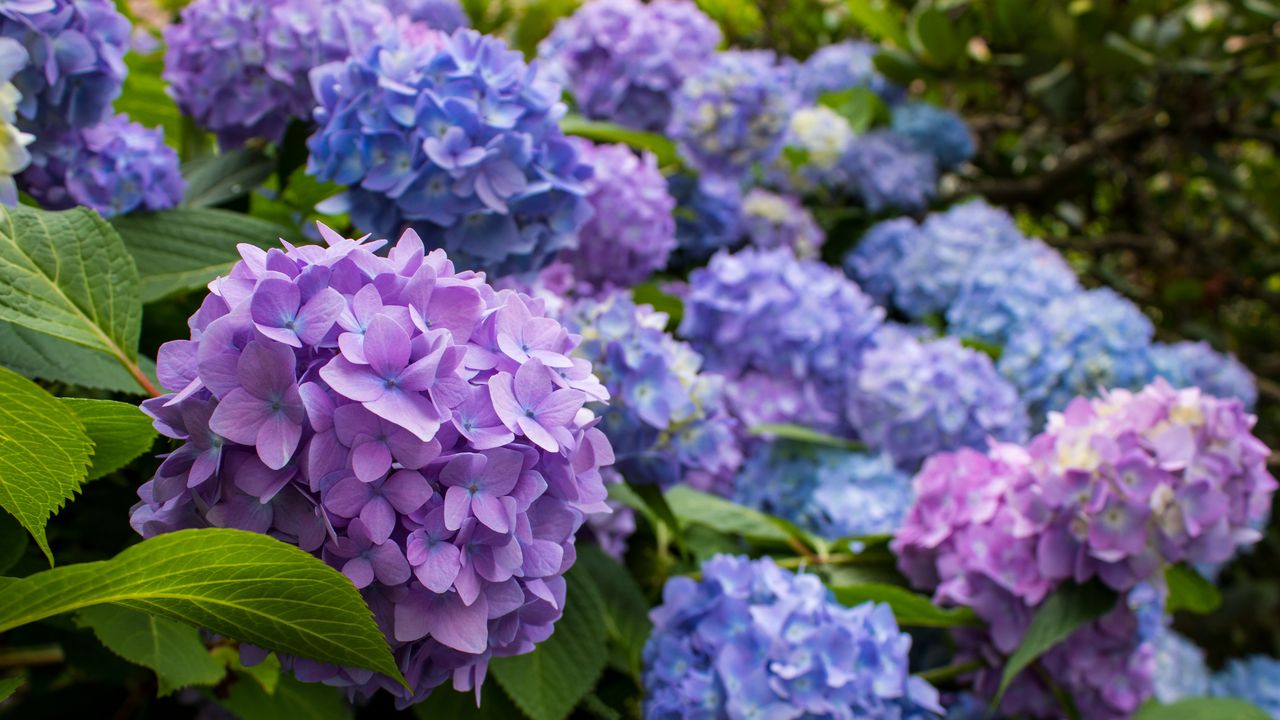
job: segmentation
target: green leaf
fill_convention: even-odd
[[[25,553],[29,540],[29,536],[25,529],[10,515],[0,512],[0,576],[9,571]]]
[[[1271,716],[1253,704],[1234,698],[1192,698],[1165,705],[1151,701],[1141,707],[1133,717],[1134,720],[1268,720]]]
[[[949,66],[956,62],[964,52],[966,39],[959,36],[952,21],[939,9],[931,7],[916,15],[913,20],[910,32],[911,46],[918,55],[925,56],[935,66]]]
[[[1036,612],[1021,643],[1008,659],[993,706],[997,708],[1005,691],[1016,676],[1044,653],[1065,639],[1074,631],[1085,624],[1100,617],[1115,607],[1116,594],[1096,580],[1084,585],[1067,584],[1062,586],[1047,598]]]
[[[297,239],[296,233],[270,222],[230,211],[206,208],[181,208],[152,214],[136,214],[117,218],[113,221],[136,264],[142,279],[141,297],[144,302],[152,302],[176,293],[202,287],[214,278],[227,273],[240,258],[236,246],[242,242],[264,248],[278,247],[280,238]]]
[[[594,584],[604,604],[605,624],[612,647],[616,649],[615,657],[621,662],[622,669],[639,678],[643,647],[651,631],[652,624],[648,617],[649,606],[641,589],[626,568],[605,553],[596,545],[580,544],[577,549],[577,564]]]
[[[138,382],[118,360],[107,354],[61,340],[18,325],[0,321],[0,364],[13,370],[26,377],[94,389],[133,394],[146,394]],[[139,367],[154,383],[155,365],[149,358],[139,357]]]
[[[1213,584],[1193,569],[1183,564],[1168,566],[1165,572],[1165,579],[1168,589],[1168,597],[1165,610],[1169,613],[1184,610],[1199,614],[1206,614],[1215,610],[1221,603],[1221,594]]]
[[[413,706],[413,714],[422,720],[519,720],[524,717],[523,713],[517,708],[498,683],[488,683],[483,686],[480,708],[476,706],[476,697],[474,692],[457,692],[447,683],[432,691],[426,700]]]
[[[878,122],[888,119],[889,115],[888,107],[873,90],[863,87],[855,87],[843,90],[825,93],[818,100],[819,104],[828,107],[846,119],[854,132],[860,134],[866,131]]]
[[[269,178],[275,168],[275,162],[258,150],[239,149],[219,154],[202,156],[183,164],[182,172],[187,184],[182,205],[191,208],[206,208],[218,206],[247,195]]]
[[[44,532],[48,519],[73,497],[83,483],[90,460],[92,445],[76,415],[58,400],[30,381],[6,369],[0,369],[0,506],[15,517],[32,535],[52,565],[53,557]]]
[[[222,680],[226,673],[224,665],[211,655],[194,627],[165,617],[152,615],[116,605],[101,605],[81,610],[77,624],[91,629],[103,645],[127,661],[150,669],[163,679],[167,686],[174,689],[196,685],[213,685]]]
[[[911,627],[931,627],[942,628],[972,626],[981,626],[981,622],[971,609],[965,607],[941,608],[933,604],[930,599],[901,587],[879,583],[863,583],[859,584],[832,587],[832,591],[842,604],[853,606],[869,601],[888,605],[900,625]]]
[[[723,533],[740,536],[752,541],[787,545],[793,536],[771,521],[769,516],[756,510],[731,502],[720,497],[699,491],[685,485],[677,485],[666,492],[666,499],[676,517],[683,523],[701,525]]]
[[[668,316],[667,330],[672,331],[678,327],[683,317],[683,303],[681,299],[664,292],[655,280],[635,286],[632,290],[633,301],[637,304],[646,304],[652,306],[656,311],[664,313]]]
[[[564,134],[579,136],[600,143],[622,143],[635,149],[652,152],[656,157],[659,165],[664,167],[678,163],[679,159],[675,144],[669,139],[661,135],[629,129],[612,123],[593,121],[577,115],[567,115],[559,122]]]
[[[274,653],[268,653],[262,661],[250,666],[244,665],[241,660],[239,648],[229,645],[218,645],[211,650],[212,656],[216,659],[226,668],[240,677],[251,679],[260,686],[265,693],[273,695],[279,683],[282,673],[282,669],[278,656]]]
[[[490,665],[490,672],[519,708],[532,720],[560,720],[566,718],[583,697],[593,688],[606,663],[605,606],[595,587],[580,568],[574,567],[566,574],[567,586],[564,615],[556,625],[554,633],[531,653],[517,657],[495,658]]]
[[[24,681],[21,677],[12,677],[0,679],[0,702],[9,698],[17,689],[21,687]]]
[[[131,119],[148,127],[162,127],[166,142],[176,149],[181,135],[182,117],[180,110],[167,92],[167,84],[161,76],[164,66],[164,52],[155,52],[144,56],[133,52],[125,57],[129,72],[125,78],[122,93],[114,102],[114,111],[128,115]]]
[[[215,698],[217,703],[237,716],[241,720],[279,720],[284,717],[293,720],[347,720],[353,716],[353,709],[340,689],[319,683],[304,683],[286,674],[281,676],[274,693],[267,693],[259,684],[242,675],[232,686],[226,698]]]
[[[927,72],[914,57],[905,51],[893,49],[886,49],[876,54],[873,59],[873,63],[878,71],[891,80],[902,85],[906,85],[917,79],[925,76]]]
[[[764,423],[753,426],[749,429],[750,434],[788,440],[837,448],[854,452],[861,452],[867,449],[865,445],[857,442],[829,435],[803,426],[791,424]]]
[[[905,48],[910,45],[904,28],[895,15],[885,8],[883,4],[872,0],[848,0],[847,5],[850,18],[870,35],[874,38],[881,40],[889,40],[901,48]]]
[[[136,362],[141,315],[137,271],[115,230],[93,211],[83,208],[52,213],[21,206],[0,211],[0,281],[7,291],[0,293],[0,319],[108,354],[123,364]]]
[[[113,401],[72,398],[60,398],[61,402],[79,418],[87,435],[93,443],[92,463],[88,473],[88,480],[96,479],[121,468],[150,449],[157,435],[149,418],[135,405]]]
[[[355,666],[381,672],[403,683],[387,645],[362,598],[347,578],[304,551],[268,536],[231,529],[182,530],[150,539],[128,548],[112,559],[57,568],[8,582],[0,596],[0,632],[69,612],[108,603],[176,619],[255,645],[332,664]]]

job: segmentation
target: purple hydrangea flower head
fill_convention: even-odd
[[[210,294],[190,321],[191,339],[166,343],[159,352],[158,376],[170,393],[142,405],[162,433],[181,442],[142,488],[130,521],[144,537],[185,527],[219,526],[267,533],[319,556],[362,588],[413,690],[363,671],[286,658],[298,677],[346,688],[355,699],[386,689],[402,705],[418,701],[450,677],[460,690],[479,685],[490,658],[525,653],[551,634],[565,600],[564,572],[575,562],[574,535],[589,514],[607,512],[601,469],[612,463],[612,450],[585,401],[608,397],[585,360],[571,357],[578,339],[542,311],[541,303],[511,290],[494,290],[478,273],[457,270],[441,249],[429,253],[411,230],[384,254],[374,254],[387,243],[348,240],[321,226],[325,244],[262,249],[241,245],[242,261],[210,284]]]
[[[1171,344],[1159,343],[1153,344],[1150,355],[1155,374],[1166,379],[1176,387],[1197,387],[1208,394],[1224,398],[1233,397],[1241,400],[1247,409],[1252,409],[1257,399],[1256,382],[1251,372],[1232,354],[1219,353],[1206,342],[1193,342],[1185,341]]]
[[[10,38],[25,48],[29,62],[11,78],[21,98],[17,106],[20,127],[41,137],[45,132],[85,128],[107,120],[114,100],[120,95],[127,70],[123,59],[130,42],[130,24],[111,0],[47,0],[4,3],[0,8],[0,37]]]
[[[1261,709],[1273,718],[1280,717],[1280,660],[1269,656],[1256,655],[1243,659],[1232,660],[1219,672],[1214,675],[1211,681],[1211,694],[1220,697],[1236,698],[1249,702]]]
[[[614,122],[631,128],[653,132],[664,132],[671,118],[673,97],[687,77],[698,71],[711,58],[722,37],[716,23],[689,0],[660,0],[646,4],[635,0],[589,0],[569,17],[560,21],[539,47],[539,57],[550,66],[550,71],[570,90],[583,114],[590,118]]]
[[[861,368],[852,382],[848,400],[849,423],[871,448],[888,454],[901,467],[913,472],[924,459],[935,453],[965,447],[983,447],[989,438],[1011,442],[1025,441],[1028,431],[1028,417],[1015,388],[998,373],[987,354],[962,346],[954,337],[922,342],[904,332],[880,332],[875,347],[863,354]]]
[[[625,145],[594,145],[586,140],[573,139],[584,161],[592,167],[593,175],[587,184],[589,202],[593,211],[591,219],[578,231],[578,247],[564,252],[560,258],[572,264],[575,277],[585,291],[598,293],[639,284],[656,271],[665,267],[670,253],[676,248],[674,209],[675,201],[668,191],[666,180],[658,168],[655,156],[648,152],[638,155]]]
[[[836,415],[842,414],[849,373],[882,325],[884,314],[854,283],[837,270],[816,261],[799,260],[787,249],[767,251],[746,249],[734,254],[718,253],[707,267],[693,272],[679,333],[706,358],[708,368],[734,379],[756,371],[806,384]]]
[[[998,362],[999,371],[1016,386],[1027,405],[1034,424],[1040,424],[1049,412],[1063,409],[1077,395],[1095,395],[1102,388],[1139,388],[1151,378],[1149,348],[1154,330],[1152,324],[1133,303],[1109,289],[1101,288],[1060,297],[1013,328]]]
[[[309,120],[316,103],[307,74],[315,67],[342,59],[372,43],[381,29],[393,24],[391,16],[382,5],[355,0],[197,0],[184,9],[179,23],[166,27],[165,78],[179,107],[203,127],[215,133],[222,147],[237,147],[254,138],[280,141],[291,119]]]
[[[1080,291],[1080,285],[1074,273],[1060,253],[1039,240],[1029,239],[985,252],[972,262],[954,300],[946,310],[946,319],[949,333],[1001,346],[1008,341],[1010,332],[1022,322],[1032,319],[1054,300]]]
[[[746,193],[742,206],[742,224],[744,233],[752,246],[764,250],[788,248],[800,259],[817,258],[826,238],[813,216],[796,198],[755,188]]]
[[[406,17],[415,22],[424,24],[430,28],[441,32],[450,33],[459,28],[470,26],[470,20],[458,0],[381,0],[382,4],[396,17]]]
[[[906,95],[903,89],[889,81],[876,70],[873,59],[880,48],[870,43],[855,41],[846,41],[822,47],[807,59],[796,75],[801,94],[807,102],[816,103],[824,94],[855,88],[868,88],[892,106]]]
[[[699,172],[729,178],[741,178],[756,163],[770,163],[779,153],[796,100],[790,86],[790,71],[781,67],[771,52],[734,50],[718,53],[702,64],[698,72],[687,79],[677,95],[668,134],[678,142],[682,157]]]
[[[664,331],[669,318],[646,305],[636,305],[624,294],[616,294],[600,301],[583,299],[567,310],[567,326],[583,338],[576,352],[580,363],[595,370],[611,400],[599,427],[612,442],[616,458],[616,471],[631,482],[652,482],[668,487],[679,482],[704,490],[728,494],[741,461],[735,422],[724,409],[722,379],[718,374],[701,372],[702,358],[687,344],[676,340]]]
[[[844,172],[856,186],[858,195],[865,206],[871,213],[879,213],[890,208],[905,211],[918,211],[924,209],[936,194],[938,181],[938,166],[933,156],[921,150],[907,137],[890,130],[874,130],[855,138],[844,156]]]
[[[735,481],[734,501],[788,520],[809,531],[833,540],[847,537],[890,534],[896,530],[911,503],[910,477],[897,470],[889,457],[775,441],[756,444]]]
[[[766,174],[770,184],[798,194],[844,197],[856,194],[857,186],[846,158],[857,139],[848,121],[828,106],[816,105],[798,109],[791,115],[784,141],[784,148]]]
[[[841,411],[834,407],[829,399],[821,397],[819,389],[815,384],[804,382],[791,375],[776,375],[766,372],[748,371],[726,381],[725,399],[732,415],[740,421],[741,429],[745,431],[762,424],[795,424],[832,431],[842,429]]]
[[[663,603],[651,612],[655,628],[644,650],[645,717],[723,717],[898,718],[922,720],[943,714],[935,688],[910,675],[906,661],[912,638],[900,631],[888,606],[866,603],[852,608],[839,605],[815,575],[795,574],[777,567],[769,557],[758,560],[720,555],[703,563],[701,582],[683,576],[670,579],[664,588]]]
[[[708,176],[695,176],[681,173],[669,178],[669,189],[678,204],[675,210],[677,249],[672,256],[672,264],[679,267],[703,263],[718,250],[731,247],[739,241],[742,231],[741,209],[744,198],[742,189],[738,183]]]
[[[32,163],[19,178],[19,186],[47,209],[64,209],[79,205],[95,209],[105,217],[112,217],[136,211],[157,211],[175,207],[181,202],[185,188],[177,153],[165,144],[162,128],[148,129],[121,114],[113,116],[100,124],[83,129],[48,133],[32,146]]]
[[[908,102],[893,108],[891,126],[894,131],[910,138],[919,147],[933,156],[941,170],[950,170],[970,160],[976,152],[975,141],[963,119],[955,113],[925,102]]]
[[[1204,652],[1190,640],[1167,626],[1157,633],[1153,642],[1155,668],[1153,677],[1154,697],[1161,703],[1169,704],[1187,698],[1208,696],[1210,686],[1210,672],[1207,666]]]
[[[592,212],[585,197],[591,168],[580,161],[577,148],[562,135],[557,122],[564,111],[558,88],[500,40],[463,28],[447,36],[412,26],[383,34],[379,41],[346,60],[317,68],[311,75],[320,106],[315,113],[320,127],[310,140],[309,173],[350,187],[332,206],[348,211],[356,228],[390,236],[409,226],[415,229],[431,247],[443,247],[461,267],[486,270],[497,276],[538,270],[576,242],[576,233]]]

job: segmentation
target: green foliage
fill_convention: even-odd
[[[868,601],[889,605],[900,625],[910,627],[933,627],[938,628],[976,626],[982,624],[968,607],[940,608],[928,598],[898,586],[881,583],[862,583],[853,585],[838,585],[831,588],[837,600],[846,605],[857,605]]]
[[[129,72],[125,79],[123,92],[114,104],[115,111],[127,114],[133,120],[147,127],[161,127],[164,131],[166,142],[178,149],[183,125],[182,116],[176,104],[167,93],[167,84],[161,76],[164,68],[164,52],[155,52],[148,55],[131,53],[125,57]]]
[[[856,87],[823,94],[819,99],[819,104],[830,108],[846,119],[854,132],[859,134],[865,132],[874,125],[889,120],[889,107],[870,88]]]
[[[86,477],[91,480],[102,477],[121,468],[150,449],[157,435],[148,417],[135,405],[105,400],[95,400],[75,398],[60,398],[63,405],[70,409],[80,421],[86,434],[93,444],[92,462]]]
[[[652,624],[648,617],[649,605],[642,591],[625,567],[604,553],[597,545],[581,544],[577,548],[577,566],[594,584],[604,605],[603,617],[609,640],[612,661],[621,670],[629,673],[635,678],[640,678],[642,650],[651,630]]]
[[[0,574],[7,573],[22,556],[27,548],[30,536],[13,516],[0,512]]]
[[[284,717],[293,720],[344,720],[352,717],[352,708],[340,689],[318,683],[303,683],[286,674],[281,676],[273,692],[269,692],[249,677],[241,675],[231,687],[225,698],[217,698],[218,704],[242,720],[279,720]]]
[[[1221,594],[1215,586],[1192,568],[1179,564],[1167,568],[1164,574],[1169,596],[1166,601],[1166,611],[1170,613],[1184,610],[1192,613],[1205,614],[1213,611],[1221,605]]]
[[[62,567],[8,582],[0,599],[0,632],[61,614],[104,604],[114,604],[190,623],[233,638],[315,660],[372,669],[403,682],[384,640],[360,595],[344,576],[298,548],[260,534],[228,529],[184,530],[146,540],[109,560]]]
[[[44,531],[48,518],[78,491],[86,476],[93,445],[74,411],[31,382],[11,371],[0,368],[0,507],[14,516],[33,537],[52,565],[53,557]]]
[[[482,691],[479,708],[474,692],[456,692],[447,684],[435,689],[426,700],[413,706],[413,714],[422,720],[438,720],[442,718],[452,720],[466,718],[470,720],[520,720],[523,715],[497,683],[486,683]]]
[[[183,203],[184,207],[199,208],[216,207],[246,196],[270,177],[275,169],[275,163],[259,150],[239,149],[224,153],[202,156],[183,164],[182,173],[187,182]]]
[[[778,439],[823,446],[857,452],[866,450],[866,446],[857,442],[833,436],[803,426],[792,424],[784,424],[765,423],[752,426],[749,431],[752,435],[763,436]]]
[[[557,623],[554,634],[530,654],[507,658],[495,658],[490,665],[490,673],[521,710],[532,720],[560,720],[565,719],[595,684],[605,666],[607,658],[606,613],[604,602],[592,581],[580,567],[576,566],[566,576],[567,585],[564,615]]]
[[[679,159],[674,142],[662,135],[629,129],[615,124],[589,120],[577,115],[566,115],[560,122],[562,130],[567,134],[583,137],[598,143],[618,143],[625,144],[637,150],[649,151],[655,155],[660,166],[666,167],[679,164]]]
[[[26,377],[67,384],[90,389],[138,395],[146,393],[135,377],[115,359],[98,351],[72,344],[18,325],[0,322],[0,364]],[[138,366],[145,376],[154,382],[155,368],[153,360],[140,356]]]
[[[896,16],[885,7],[885,3],[875,0],[847,0],[847,11],[856,25],[874,39],[892,43],[900,47],[907,47],[909,42],[905,29]]]
[[[224,665],[212,656],[202,641],[196,629],[181,622],[116,605],[100,605],[84,609],[78,615],[78,624],[90,628],[103,645],[129,662],[148,668],[162,678],[167,687],[176,689],[196,685],[212,685],[220,681],[226,673]]]
[[[1133,720],[1241,720],[1267,720],[1271,716],[1257,707],[1247,702],[1231,698],[1191,698],[1166,705],[1150,702],[1142,706],[1133,717]]]
[[[23,682],[22,678],[13,677],[0,679],[0,702],[4,701],[12,695],[16,690],[22,686]]]
[[[683,485],[676,485],[665,494],[669,506],[682,525],[701,525],[721,533],[740,536],[757,543],[787,546],[794,536],[771,520],[768,515],[747,507],[733,503],[720,497],[699,491]]]

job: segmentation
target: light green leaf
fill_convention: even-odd
[[[274,693],[269,694],[256,682],[242,676],[233,684],[227,698],[216,698],[216,702],[242,720],[280,720],[285,717],[291,720],[347,720],[353,716],[353,709],[340,689],[319,683],[303,683],[288,675],[282,675]]]
[[[1008,659],[993,706],[998,707],[1005,690],[1019,673],[1047,651],[1064,640],[1074,631],[1085,624],[1100,617],[1115,607],[1116,594],[1096,580],[1084,585],[1064,584],[1046,599],[1036,612],[1021,643]]]
[[[606,663],[605,609],[603,601],[583,570],[575,567],[566,575],[567,585],[564,615],[556,625],[555,633],[532,652],[522,656],[494,659],[490,666],[490,672],[519,708],[533,720],[563,720],[594,686]]]
[[[296,239],[296,233],[273,223],[249,216],[224,210],[205,208],[181,208],[152,214],[135,214],[112,220],[137,264],[142,280],[141,298],[145,302],[152,302],[176,293],[202,287],[215,278],[228,272],[233,264],[240,259],[236,246],[243,243],[265,248],[279,247],[281,238]]]
[[[302,550],[264,535],[231,529],[183,530],[145,540],[109,560],[55,568],[7,583],[0,597],[0,632],[68,612],[109,603],[186,622],[235,639],[298,656],[339,665],[351,665],[377,671],[403,682],[387,645],[362,597],[344,576]]]
[[[908,48],[908,41],[905,29],[895,16],[882,3],[875,0],[848,0],[847,5],[850,18],[874,38],[882,40],[889,40],[901,48]]]
[[[222,680],[226,673],[225,666],[210,654],[195,628],[168,618],[149,614],[117,605],[101,605],[83,609],[79,614],[78,624],[91,629],[102,644],[125,660],[152,670],[161,678],[167,687],[175,689],[195,685],[213,685]]]
[[[10,323],[0,321],[0,364],[13,370],[26,377],[94,389],[133,394],[146,394],[137,380],[112,356]],[[139,357],[139,368],[154,384],[155,364],[149,358]]]
[[[61,402],[73,412],[82,422],[85,432],[93,443],[92,463],[87,476],[90,480],[99,478],[123,467],[136,458],[151,449],[157,434],[151,424],[151,420],[135,405],[112,401],[75,398],[60,398]]]
[[[12,677],[0,679],[0,702],[9,698],[17,689],[21,687],[24,681],[19,677]]]
[[[747,507],[733,503],[720,497],[699,491],[684,485],[677,485],[666,492],[666,499],[676,517],[684,524],[698,524],[726,534],[737,535],[756,542],[787,545],[793,536],[771,521],[768,515]]]
[[[640,673],[643,647],[651,631],[652,624],[648,617],[649,606],[641,589],[625,567],[607,555],[596,545],[580,544],[577,549],[577,564],[597,588],[605,609],[605,622],[613,655],[623,670],[638,678]]]
[[[853,606],[869,601],[889,605],[900,625],[910,627],[934,627],[941,628],[971,626],[978,626],[982,624],[971,609],[963,607],[951,608],[942,608],[935,605],[926,597],[897,586],[879,583],[864,583],[860,584],[831,587],[832,591],[842,604]]]
[[[31,534],[52,565],[54,560],[45,535],[47,519],[72,498],[84,481],[93,447],[76,415],[58,400],[30,381],[6,369],[0,369],[0,506],[15,517]]]
[[[1207,614],[1216,609],[1221,603],[1221,594],[1213,584],[1193,569],[1185,565],[1180,564],[1167,567],[1165,574],[1165,578],[1168,589],[1168,597],[1165,610],[1170,613],[1183,610],[1199,614]]]
[[[577,115],[566,115],[559,123],[565,134],[583,137],[598,143],[619,143],[627,145],[634,149],[652,152],[656,157],[658,164],[664,167],[678,163],[679,159],[675,144],[669,139],[661,135],[629,129],[612,123],[593,121]]]
[[[826,93],[819,98],[819,104],[832,109],[847,121],[854,132],[860,134],[865,132],[874,125],[888,119],[890,112],[888,107],[873,90],[863,87],[855,87],[843,90]]]
[[[856,452],[866,451],[866,446],[857,442],[829,435],[800,425],[773,423],[762,423],[751,427],[749,431],[751,435],[763,436],[831,447]]]
[[[1190,698],[1166,705],[1159,704],[1153,701],[1143,705],[1133,717],[1133,720],[1268,720],[1271,716],[1253,704],[1234,698]]]
[[[0,319],[104,353],[129,366],[136,361],[141,315],[137,270],[115,231],[95,213],[83,207],[54,213],[21,206],[0,210],[0,283],[7,291],[0,294]]]
[[[187,184],[182,205],[191,208],[206,208],[218,206],[249,194],[271,176],[275,168],[275,163],[259,150],[239,149],[223,153],[202,156],[185,163],[181,170]]]

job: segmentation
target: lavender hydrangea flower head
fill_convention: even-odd
[[[846,41],[825,46],[816,51],[795,75],[803,98],[810,103],[816,102],[825,94],[859,87],[870,89],[886,102],[892,105],[900,101],[905,94],[903,89],[888,80],[876,70],[873,59],[880,48],[870,43],[855,41]]]
[[[955,298],[946,311],[947,331],[953,334],[1001,346],[1008,342],[1011,331],[1024,321],[1033,321],[1053,300],[1079,292],[1081,288],[1074,272],[1058,252],[1038,239],[1028,239],[982,253],[972,262]]]
[[[908,102],[893,108],[890,126],[893,130],[911,139],[919,147],[933,156],[941,170],[950,170],[970,160],[976,152],[975,141],[963,119],[951,111],[923,102]]]
[[[694,176],[682,173],[668,178],[669,189],[678,204],[675,212],[676,224],[677,251],[672,255],[672,264],[679,267],[704,262],[720,249],[727,248],[737,243],[741,235],[743,193],[739,183],[707,176]]]
[[[731,413],[740,422],[741,430],[749,432],[753,427],[763,424],[796,424],[825,431],[836,432],[844,430],[843,410],[835,407],[830,398],[823,397],[818,385],[802,381],[791,375],[777,375],[770,373],[751,370],[726,380],[725,399]],[[750,440],[744,437],[743,444],[750,444]]]
[[[735,481],[734,501],[788,520],[809,531],[833,540],[846,537],[889,534],[896,530],[911,503],[910,477],[896,469],[890,457],[776,441],[756,444]]]
[[[382,4],[396,17],[406,17],[415,22],[422,23],[434,30],[450,33],[459,28],[470,26],[469,18],[458,0],[381,0]]]
[[[341,202],[357,228],[388,236],[410,226],[432,247],[444,247],[458,265],[499,276],[538,270],[559,252],[574,246],[577,231],[590,215],[585,183],[591,171],[556,123],[565,110],[556,87],[500,40],[464,28],[447,37],[409,27],[407,32],[385,33],[378,43],[345,61],[322,66],[311,74],[320,106],[315,115],[321,127],[309,141],[311,175],[350,187]]]
[[[636,305],[624,294],[615,294],[601,301],[583,299],[567,311],[567,327],[583,337],[576,356],[580,366],[593,368],[611,399],[609,407],[602,413],[601,430],[613,442],[617,471],[630,482],[657,483],[666,488],[680,482],[721,494],[730,494],[734,477],[742,460],[737,443],[736,424],[724,409],[721,376],[701,371],[702,358],[685,343],[679,342],[665,332],[668,317],[646,305]]]
[[[999,371],[1016,386],[1027,405],[1034,424],[1040,424],[1048,412],[1064,409],[1075,395],[1094,395],[1102,388],[1140,388],[1151,376],[1149,348],[1154,329],[1151,323],[1133,303],[1109,289],[1100,288],[1059,297],[1038,313],[1025,319],[1012,330],[998,362]]]
[[[829,107],[816,105],[798,109],[791,115],[784,141],[784,149],[769,169],[768,178],[771,184],[801,195],[823,194],[841,196],[853,194],[858,187],[850,173],[851,166],[845,159],[856,140],[855,135],[847,120]]]
[[[164,142],[162,128],[148,129],[120,114],[90,128],[47,134],[32,146],[32,163],[19,178],[20,186],[47,209],[66,209],[79,205],[93,208],[105,217],[112,217],[136,211],[159,211],[177,206],[182,199],[186,183],[181,175],[177,153]]]
[[[29,54],[16,40],[0,36],[0,205],[13,206],[18,203],[17,187],[14,178],[30,164],[31,156],[27,146],[35,140],[34,136],[22,131],[17,127],[18,117],[18,108],[22,98],[21,94],[12,82],[13,76],[28,64]]]
[[[842,264],[846,274],[859,283],[860,287],[880,305],[891,306],[898,281],[895,270],[922,239],[918,224],[910,217],[900,217],[879,222],[870,228],[856,246],[845,254]]]
[[[797,260],[790,251],[745,249],[735,254],[719,253],[706,268],[693,271],[680,332],[706,359],[708,368],[734,378],[754,371],[793,379],[810,386],[821,400],[837,414],[842,414],[848,374],[881,326],[885,315],[856,285],[837,270],[816,261]]]
[[[844,172],[856,186],[859,197],[870,212],[879,213],[890,208],[906,211],[923,210],[937,193],[938,167],[932,155],[922,151],[907,137],[889,130],[875,130],[856,137],[844,157]]]
[[[875,347],[863,354],[861,368],[852,382],[848,400],[849,423],[872,449],[887,453],[902,469],[915,470],[924,459],[933,454],[962,447],[984,447],[988,438],[1017,443],[1026,439],[1029,419],[1014,387],[997,372],[988,355],[963,346],[954,337],[921,342],[901,331],[879,333]]]
[[[618,288],[627,288],[642,282],[654,272],[665,267],[669,256],[676,246],[674,210],[675,204],[654,155],[648,152],[638,155],[625,145],[595,145],[582,139],[572,139],[583,161],[592,167],[593,175],[587,184],[588,200],[593,211],[591,218],[579,231],[577,248],[563,252],[561,259],[571,264],[577,281],[589,292],[603,292]]]
[[[19,127],[41,136],[46,132],[85,128],[103,122],[110,112],[112,102],[120,95],[127,70],[123,59],[130,42],[130,24],[111,0],[45,0],[41,1],[7,2],[0,6],[0,37],[13,39],[27,51],[29,62],[12,76],[12,82],[21,96],[17,106]]]
[[[673,97],[685,79],[699,70],[712,57],[723,36],[715,22],[689,0],[659,0],[647,4],[634,0],[589,0],[569,17],[560,21],[539,47],[539,57],[548,64],[550,72],[571,91],[584,116],[651,132],[664,132],[671,118]]]
[[[796,198],[753,187],[742,201],[742,227],[750,245],[763,250],[789,248],[800,259],[817,258],[826,238],[813,216]]]
[[[684,82],[676,98],[668,134],[678,142],[682,157],[699,172],[729,178],[742,178],[754,164],[771,162],[780,151],[795,100],[790,84],[790,72],[778,65],[776,56],[770,51],[733,51],[717,53]]]
[[[1262,655],[1254,655],[1242,660],[1232,660],[1220,672],[1215,674],[1211,681],[1211,694],[1215,696],[1237,698],[1253,704],[1274,718],[1280,716],[1280,660]]]
[[[645,718],[720,717],[900,718],[911,720],[939,717],[943,713],[935,688],[910,674],[906,663],[911,637],[900,631],[888,606],[869,603],[850,608],[839,605],[815,575],[795,574],[777,567],[769,557],[758,560],[720,555],[703,563],[700,583],[684,576],[670,579],[663,590],[663,603],[651,612],[655,628],[644,650]]]
[[[566,599],[563,574],[575,561],[574,536],[587,514],[606,511],[601,469],[612,462],[612,450],[585,401],[605,397],[587,362],[571,358],[577,340],[526,295],[491,288],[478,273],[457,270],[441,250],[426,254],[421,239],[409,231],[384,255],[374,254],[385,243],[347,240],[321,226],[326,244],[263,250],[243,244],[242,261],[210,285],[210,294],[190,321],[192,339],[169,342],[159,350],[158,378],[172,392],[142,405],[164,435],[182,441],[141,489],[131,522],[144,537],[188,526],[232,527],[269,534],[321,557],[360,587],[391,643],[412,691],[366,671],[326,666],[298,658],[287,661],[299,677],[342,687],[362,699],[384,688],[402,704],[416,702],[449,678],[459,690],[479,686],[490,658],[526,653],[550,634]]]
[[[1224,398],[1233,397],[1241,400],[1247,409],[1252,409],[1257,399],[1256,382],[1252,374],[1234,355],[1216,352],[1207,342],[1193,342],[1185,341],[1171,344],[1155,343],[1151,349],[1151,361],[1156,375],[1163,377],[1176,387],[1197,387],[1208,394]]]
[[[196,0],[183,10],[180,22],[165,28],[166,52],[164,77],[178,106],[205,128],[214,132],[223,148],[239,147],[252,138],[280,141],[291,119],[309,119],[316,104],[307,75],[315,67],[342,59],[372,43],[381,29],[392,24],[391,14],[379,4],[350,0]]]

